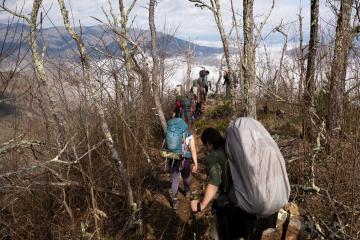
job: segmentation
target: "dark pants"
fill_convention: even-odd
[[[197,118],[202,114],[201,107],[202,103],[198,102],[196,103],[195,114],[196,119]]]
[[[205,85],[204,88],[204,101],[206,101],[208,90],[208,86]]]
[[[190,126],[192,123],[192,114],[191,109],[189,110],[185,110],[184,113],[184,119],[186,123]]]
[[[260,240],[262,235],[263,231],[269,228],[275,228],[277,220],[277,213],[270,216],[262,219],[258,219],[255,215],[250,214],[237,207],[235,207],[233,203],[229,203],[222,207],[216,207],[216,200],[213,206],[213,210],[215,210],[217,226],[217,229],[219,240],[229,240],[242,238],[250,240]]]
[[[171,185],[172,197],[176,199],[178,191],[180,180],[180,174],[183,180],[184,188],[185,193],[190,192],[190,185],[191,159],[185,157],[183,161],[175,160],[171,160],[169,161],[171,173]]]

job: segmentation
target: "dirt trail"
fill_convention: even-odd
[[[147,211],[144,217],[146,224],[146,239],[157,239],[155,240],[163,239],[167,240],[184,239],[191,239],[192,230],[191,225],[191,219],[192,217],[190,207],[190,199],[185,197],[183,193],[183,184],[181,179],[180,184],[178,198],[178,208],[176,211],[171,208],[171,199],[169,195],[170,183],[170,175],[167,173],[160,173],[156,179],[152,179],[152,185],[157,187],[146,195],[152,195],[151,205]],[[200,137],[201,132],[196,129],[192,129],[192,134],[195,136],[198,153],[199,168],[197,173],[192,173],[191,178],[191,191],[196,194],[200,192],[206,180],[205,168],[203,164],[204,150]],[[201,118],[206,118],[206,112],[214,107],[214,100],[210,100],[204,105],[203,110],[204,114]]]

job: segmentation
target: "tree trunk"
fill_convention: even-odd
[[[299,56],[300,72],[298,90],[298,99],[299,103],[302,103],[303,101],[303,89],[304,81],[305,65],[305,61],[303,39],[303,24],[302,9],[300,9],[299,16],[299,40]]]
[[[129,96],[129,102],[134,101],[135,89],[135,81],[133,76],[132,73],[131,58],[129,56],[128,41],[124,38],[128,36],[127,31],[128,16],[128,12],[125,11],[125,6],[123,0],[119,0],[120,18],[121,16],[120,25],[120,32],[123,37],[116,35],[117,36],[117,40],[120,46],[126,72],[129,89],[128,88]]]
[[[243,76],[241,64],[242,60],[242,46],[238,22],[236,16],[235,7],[233,3],[233,0],[230,0],[231,9],[232,15],[233,27],[235,28],[236,40],[237,54],[238,54],[235,66],[239,66],[237,68],[233,69],[234,73],[233,75],[237,78],[237,83],[233,88],[233,97],[236,99],[233,101],[236,101],[238,105],[240,102],[239,99],[242,99],[243,91],[240,90],[238,93],[237,88],[236,90],[237,84],[241,87],[239,89],[243,88],[243,81],[242,76]]]
[[[236,80],[237,80],[232,66],[231,60],[231,56],[229,48],[229,43],[224,30],[222,15],[221,13],[220,0],[215,0],[215,8],[214,15],[218,29],[219,32],[221,37],[224,52],[225,60],[227,67],[229,79],[229,84],[226,85],[226,87],[227,97],[231,100],[232,104],[233,111],[235,114],[236,109],[234,96],[234,92],[233,92]]]
[[[251,117],[255,119],[257,118],[256,109],[256,80],[255,57],[254,29],[253,6],[254,0],[243,0],[243,17],[244,29],[243,27],[244,35],[244,49],[243,54],[244,62],[243,66],[244,92],[245,116]]]
[[[318,39],[318,29],[319,7],[319,0],[311,0],[311,24],[310,37],[308,51],[307,70],[305,80],[304,98],[303,125],[303,134],[304,138],[311,140],[314,138],[314,124],[313,119],[315,112],[314,100],[313,98],[315,91],[315,84],[316,78],[315,80],[316,64],[317,51]]]
[[[158,75],[159,77],[159,60],[157,52],[157,36],[155,24],[154,20],[155,10],[155,0],[150,0],[149,3],[149,24],[151,36],[151,53],[153,62],[152,75],[152,88],[154,96],[154,99],[157,110],[160,120],[164,133],[166,133],[167,129],[167,125],[165,117],[163,112],[158,88],[159,84]]]
[[[165,85],[165,53],[162,53],[160,56],[160,85],[159,89],[160,93],[160,99],[162,103],[163,101]]]
[[[352,10],[352,6],[353,0],[342,0],[340,10],[338,17],[336,31],[335,46],[333,60],[331,68],[330,83],[329,112],[328,110],[328,130],[332,136],[339,136],[344,129],[345,122],[344,121],[344,103],[345,83],[349,49],[350,49],[352,42],[350,23],[351,14]]]
[[[38,47],[36,38],[37,26],[37,19],[40,7],[42,3],[42,0],[34,0],[29,25],[30,23],[30,36],[29,41],[30,47],[32,54],[35,67],[35,71],[37,78],[43,86],[46,93],[49,99],[51,113],[56,124],[58,129],[60,144],[59,148],[62,149],[65,144],[65,129],[62,117],[59,109],[56,103],[53,91],[50,86],[48,77],[45,71],[44,63],[44,59],[41,58],[38,52]]]
[[[190,91],[192,84],[191,78],[192,64],[192,53],[189,45],[189,48],[186,53],[187,70],[186,81],[186,90],[187,92]]]

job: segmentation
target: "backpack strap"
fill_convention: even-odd
[[[230,170],[229,162],[229,158],[227,158],[225,162],[223,172],[222,171],[224,182],[224,192],[228,193],[229,192],[231,187],[230,184],[231,175]]]
[[[185,156],[186,152],[186,136],[184,135],[186,135],[185,131],[183,131],[182,136],[182,155]]]

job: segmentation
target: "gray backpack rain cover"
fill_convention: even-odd
[[[284,159],[276,143],[268,132],[261,123],[251,118],[240,118],[231,122],[227,130],[226,149],[229,159],[229,163],[233,182],[233,186],[238,206],[243,210],[262,218],[273,214],[279,210],[288,202],[290,191],[290,187]]]

